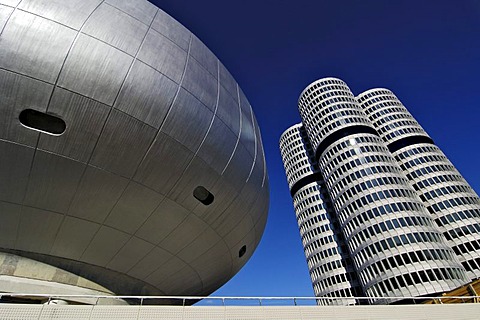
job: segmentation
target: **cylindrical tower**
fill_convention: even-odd
[[[280,148],[293,201],[301,237],[314,291],[316,297],[342,297],[346,298],[363,295],[347,248],[323,181],[314,157],[314,153],[302,124],[297,124],[286,130],[280,138]],[[319,304],[356,304],[354,299],[333,300],[321,300]]]
[[[446,244],[442,235],[435,225],[431,216],[409,183],[404,174],[370,122],[348,87],[343,81],[332,78],[325,78],[310,84],[302,93],[299,100],[299,108],[303,123],[314,148],[317,160],[335,209],[364,289],[373,302],[383,303],[379,296],[402,297],[400,296],[418,296],[451,290],[467,282],[465,271]]]
[[[373,89],[360,94],[356,99],[361,105],[381,137],[400,165],[413,187],[417,192],[427,208],[433,215],[434,219],[447,240],[448,245],[452,248],[467,271],[467,275],[472,279],[480,278],[480,199],[467,182],[398,99],[389,89]]]

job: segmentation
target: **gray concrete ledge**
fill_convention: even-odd
[[[366,320],[395,319],[402,320],[413,319],[417,320],[426,319],[477,319],[480,312],[480,304],[419,305],[381,306],[267,306],[217,306],[213,307],[205,306],[141,306],[63,305],[45,305],[4,304],[0,306],[0,319],[20,319],[226,319],[240,319],[244,320],[257,319],[264,319],[305,320],[310,319],[337,320],[341,319],[350,320]]]

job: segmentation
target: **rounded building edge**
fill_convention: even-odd
[[[300,94],[297,102],[300,104],[300,101],[302,97],[303,97],[306,91],[317,84],[322,83],[320,82],[331,80],[338,81],[342,82],[346,87],[348,85],[341,79],[334,77],[323,77],[325,78],[318,79],[308,85],[304,88]]]
[[[268,175],[264,157],[264,151],[262,146],[260,131],[255,126],[256,125],[255,115],[250,114],[250,105],[247,100],[245,106],[242,104],[248,99],[240,96],[237,82],[234,79],[218,58],[195,36],[176,20],[163,11],[145,0],[142,1],[129,1],[134,4],[138,3],[142,10],[133,11],[126,5],[116,1],[115,4],[103,3],[96,7],[91,5],[86,5],[85,8],[75,8],[66,10],[67,12],[62,12],[63,16],[56,16],[55,13],[51,13],[56,10],[46,13],[43,10],[45,8],[23,6],[22,10],[14,10],[12,13],[28,16],[36,21],[41,21],[62,30],[72,38],[76,37],[74,33],[78,31],[78,34],[82,37],[82,41],[88,41],[106,50],[96,50],[107,55],[123,57],[124,59],[113,59],[111,61],[106,58],[105,61],[116,65],[112,68],[119,72],[108,72],[108,78],[116,81],[118,85],[117,97],[124,97],[122,90],[129,87],[130,84],[126,80],[131,75],[135,74],[133,72],[127,72],[128,66],[126,66],[129,59],[132,61],[131,69],[137,66],[137,61],[140,61],[140,55],[131,55],[131,57],[126,57],[130,51],[130,48],[122,50],[125,43],[116,42],[118,39],[111,39],[107,37],[106,39],[97,39],[93,33],[98,32],[99,30],[93,30],[104,22],[108,24],[112,15],[105,15],[103,20],[96,20],[97,23],[92,23],[91,28],[88,31],[86,29],[80,34],[78,27],[73,26],[75,24],[76,26],[81,19],[81,15],[84,18],[82,23],[87,23],[88,18],[95,16],[97,8],[100,7],[110,12],[112,11],[118,13],[118,16],[122,16],[125,20],[134,21],[136,26],[140,23],[145,24],[136,29],[145,32],[143,35],[145,43],[156,37],[161,39],[167,44],[163,47],[165,50],[172,49],[182,54],[175,56],[173,59],[181,66],[182,72],[170,74],[172,71],[169,68],[164,68],[163,70],[161,65],[155,65],[157,61],[154,60],[159,57],[153,58],[148,55],[153,52],[148,52],[142,56],[142,63],[139,62],[138,65],[141,65],[146,69],[150,70],[158,79],[163,79],[162,84],[169,82],[171,86],[178,86],[178,91],[175,93],[175,100],[181,94],[188,96],[189,102],[195,100],[196,103],[186,107],[191,109],[202,104],[202,111],[206,115],[201,119],[208,129],[201,144],[208,142],[208,131],[217,129],[222,132],[218,127],[228,129],[234,133],[232,134],[236,140],[233,143],[227,144],[230,154],[230,159],[227,158],[219,169],[212,164],[216,161],[209,158],[205,159],[200,156],[194,160],[198,160],[197,163],[201,163],[198,167],[202,169],[207,168],[201,172],[204,175],[196,175],[195,179],[199,179],[193,183],[202,184],[203,182],[208,183],[211,188],[217,188],[219,195],[223,190],[226,195],[228,190],[234,189],[235,192],[230,195],[232,199],[227,200],[233,202],[241,197],[239,196],[244,189],[250,189],[245,192],[246,194],[255,194],[259,189],[261,192],[258,192],[264,199],[258,201],[258,206],[252,209],[250,206],[248,211],[240,205],[232,205],[231,207],[227,203],[223,211],[207,212],[213,216],[224,217],[224,212],[233,208],[237,210],[234,213],[228,216],[232,218],[232,221],[239,224],[233,225],[233,222],[229,221],[216,221],[221,219],[212,219],[207,223],[219,225],[229,225],[228,228],[234,229],[230,230],[221,230],[221,239],[216,243],[218,246],[208,247],[210,245],[208,241],[204,241],[205,244],[201,246],[195,243],[195,239],[187,244],[181,249],[185,249],[188,245],[191,253],[193,248],[200,250],[206,255],[218,249],[219,255],[212,254],[205,257],[200,261],[195,260],[193,257],[191,260],[195,263],[195,270],[191,274],[202,274],[202,279],[197,282],[200,284],[194,288],[197,290],[191,291],[192,294],[202,295],[207,293],[207,290],[201,291],[202,288],[208,288],[208,294],[217,289],[235,275],[250,258],[258,244],[265,229],[265,224],[268,216],[269,190]],[[62,82],[63,87],[54,85],[50,101],[55,101],[57,92],[66,91],[66,94],[79,98],[79,100],[83,99],[94,105],[104,107],[104,105],[109,105],[112,111],[111,114],[118,115],[118,118],[127,119],[132,126],[139,131],[153,131],[153,128],[157,129],[158,136],[160,136],[160,130],[154,126],[158,124],[153,124],[140,117],[148,117],[147,113],[144,114],[135,113],[135,110],[130,114],[131,110],[122,110],[116,104],[113,106],[112,99],[103,97],[108,91],[114,91],[113,84],[105,80],[105,92],[100,92],[100,90],[94,92],[90,90],[93,86],[83,86],[83,77],[78,77],[75,82],[69,82],[65,80],[69,76],[61,73],[68,69],[73,73],[79,71],[80,68],[75,68],[78,61],[72,61],[76,59],[71,58],[74,52],[80,47],[81,41],[74,41],[72,40],[70,50],[63,56],[56,60],[54,55],[45,60],[50,68],[59,70],[57,79]],[[205,212],[203,205],[195,201],[192,196],[189,182],[186,177],[187,168],[179,170],[181,176],[179,175],[176,180],[180,186],[185,187],[184,190],[178,190],[182,188],[177,188],[175,191],[176,185],[167,190],[167,187],[159,186],[155,183],[151,183],[143,189],[148,189],[145,193],[171,197],[168,199],[174,202],[176,201],[184,207],[182,209],[189,210],[190,219],[200,222],[196,225],[195,228],[205,224],[202,219]],[[37,262],[50,256],[47,255],[56,251],[52,250],[54,240],[51,241],[52,243],[45,241],[43,239],[37,239],[35,234],[29,234],[26,231],[25,234],[28,234],[28,238],[24,237],[24,234],[14,235],[12,241],[5,241],[0,246],[14,250],[19,250],[19,255],[22,249],[27,254],[38,254],[44,256],[42,259],[38,258]],[[10,54],[13,50],[7,51],[9,54],[0,57],[0,64],[2,64],[2,68],[6,74],[8,72],[12,78],[19,78],[18,83],[22,82],[41,82],[43,86],[37,85],[41,88],[36,91],[32,89],[31,91],[39,95],[44,94],[44,87],[50,86],[42,76],[44,76],[44,72],[35,73],[39,70],[34,66],[28,70],[19,70],[18,65],[10,66],[5,66],[7,64],[2,62],[6,61],[14,55]],[[26,27],[20,31],[24,31],[24,35],[28,36],[33,33],[37,36],[36,39],[41,39],[37,42],[32,40],[32,46],[19,46],[28,47],[28,54],[15,56],[17,61],[23,62],[24,65],[33,65],[23,61],[22,58],[30,58],[36,56],[36,51],[38,48],[38,43],[46,39],[50,41],[50,46],[43,45],[41,48],[53,48],[57,39],[53,37],[50,40],[48,36],[42,35],[41,37],[34,32],[42,33],[42,30],[29,29],[31,27],[15,25],[15,19],[8,20],[3,31],[2,38],[12,34],[11,30]],[[195,72],[186,69],[191,66],[209,78],[215,77],[213,90],[225,89],[225,92],[232,97],[228,97],[232,102],[231,104],[225,103],[227,106],[221,110],[218,100],[216,104],[208,104],[205,100],[207,100],[212,97],[214,99],[221,94],[218,92],[207,92],[209,89],[206,82],[198,82],[199,86],[204,91],[200,90],[200,93],[194,91],[197,89],[191,82],[199,81],[195,78]],[[179,133],[178,126],[170,125],[171,131],[168,134],[163,134],[163,131],[161,133],[162,136],[167,136],[172,139],[169,140],[170,148],[175,142],[177,145],[175,147],[182,150],[183,154],[189,154],[193,152],[197,156],[197,151],[203,151],[199,142],[197,145],[191,144],[185,136],[193,131],[188,131],[186,127],[183,132]],[[41,213],[50,214],[53,217],[60,219],[62,214],[65,217],[72,220],[77,218],[74,214],[71,214],[65,210],[55,208],[50,203],[47,203],[50,200],[46,198],[37,201],[37,199],[29,200],[33,203],[30,208],[46,209]],[[101,163],[102,159],[98,158],[96,167],[90,166],[84,172],[87,172],[88,169],[96,170],[111,179],[123,180],[129,174],[117,173],[123,168],[106,168],[109,164],[107,160],[105,163]],[[85,163],[77,164],[82,161],[77,161],[76,155],[63,154],[58,150],[40,150],[36,154],[48,154],[48,156],[63,161],[76,166],[85,165]],[[24,141],[28,140],[29,137],[21,137],[23,140],[19,142],[14,138],[2,136],[3,142],[30,150],[33,147]],[[78,262],[86,263],[91,261],[92,264],[99,268],[111,271],[107,268],[108,262],[100,262],[96,260],[100,254],[96,257],[85,259],[80,254],[78,257]],[[235,126],[234,120],[239,120],[240,118],[230,119],[227,111],[231,111],[231,114],[237,116],[238,112],[241,118],[243,116],[242,111],[248,111],[244,123],[246,125],[240,129],[240,125]],[[108,229],[117,235],[121,235],[120,238],[127,238],[125,236],[127,233],[123,229],[129,229],[129,226],[124,226],[117,224],[117,226],[108,226]],[[247,253],[242,260],[238,257],[238,243],[244,241],[253,244],[247,248]],[[145,248],[154,243],[156,250],[160,241],[149,240],[148,244],[145,244],[145,237],[139,237],[134,239],[138,242],[146,245],[136,252],[146,251]],[[18,244],[20,241],[15,242],[17,238],[26,239],[33,242],[42,243],[42,248],[39,249],[29,244],[21,245]],[[175,102],[171,102],[168,115],[171,115],[173,119],[176,116],[182,120],[182,115],[178,115],[183,112],[173,112]],[[142,14],[147,13],[143,5],[148,4],[152,10],[147,15],[151,16],[151,19],[147,22],[143,20]],[[141,174],[130,180],[132,184],[139,182],[147,184],[147,178],[144,179]],[[90,217],[83,219],[84,224],[91,224],[96,226],[96,217]],[[186,282],[190,281],[189,287],[194,281],[191,281],[193,277],[187,278],[187,280],[178,281],[178,286],[184,289]],[[221,197],[216,193],[217,203],[215,203],[209,209],[215,207],[221,208],[224,203],[220,203]],[[49,105],[44,101],[35,101],[39,109],[42,107],[47,110]],[[59,9],[65,9],[69,5],[67,0],[58,3],[51,6],[63,6]],[[139,45],[138,50],[145,50],[156,46],[150,42],[149,45]],[[107,36],[110,36],[110,32],[122,30],[123,25],[119,24],[116,30],[109,30],[106,32]],[[159,279],[153,279],[154,281],[150,281],[154,277],[148,277],[150,284],[155,285],[161,282]],[[123,264],[120,269],[117,266],[111,268],[115,268],[115,272],[120,272],[120,270],[129,270]],[[95,74],[96,70],[88,70],[88,61],[84,61],[85,72],[90,71]],[[189,90],[185,89],[188,84],[187,81],[183,82],[184,79],[191,75]],[[93,240],[96,234],[84,242],[89,244],[87,246],[95,242]],[[60,258],[77,256],[69,252],[67,254],[62,254]],[[123,252],[115,248],[115,253],[123,258]],[[214,177],[210,176],[206,178],[205,176],[216,171],[216,173],[222,172]],[[44,208],[39,204],[41,201],[50,205],[48,208]],[[187,59],[191,65],[184,61],[181,61],[185,55],[193,59]],[[60,234],[60,229],[64,227],[64,224],[61,224],[56,231],[57,235]],[[206,239],[208,235],[205,235],[208,231],[212,234],[215,233],[212,227],[204,234]],[[130,244],[130,242],[127,242],[134,238],[134,232],[130,232],[130,240],[125,241]],[[170,87],[165,88],[165,95],[171,94],[169,91]],[[147,254],[140,257],[136,257],[136,261],[141,261]],[[213,266],[211,261],[216,259],[221,260]],[[17,37],[19,44],[22,40],[29,37]],[[104,117],[105,122],[100,125],[106,128],[107,117]],[[78,179],[77,190],[84,176]],[[141,281],[147,279],[148,274],[142,278],[135,278]],[[68,39],[66,36],[60,39],[66,43]],[[94,149],[97,151],[101,149],[100,143]],[[213,144],[208,147],[217,145],[217,148],[224,146],[220,144]],[[24,205],[23,200],[18,202],[19,207]],[[71,21],[66,21],[65,17],[70,15]],[[82,248],[78,250],[85,253],[87,248]],[[183,269],[188,269],[191,266],[187,263]],[[18,230],[27,230],[28,228],[18,227]],[[175,161],[184,162],[185,159],[176,159]],[[97,241],[96,244],[105,243],[106,241]],[[2,41],[4,47],[9,41]],[[94,244],[90,251],[96,251]],[[22,220],[24,222],[30,219],[23,217]],[[60,61],[65,64],[60,66],[57,62]],[[10,119],[5,119],[6,127]],[[93,151],[88,156],[93,159]],[[76,199],[76,195],[72,195],[72,201]],[[250,227],[250,223],[252,219],[254,226]],[[8,225],[5,226],[11,230],[15,230]],[[62,234],[70,236],[68,232],[63,232]],[[43,140],[43,135],[41,139],[38,137],[37,142]],[[212,118],[207,119],[210,114],[214,115]],[[180,249],[178,251],[173,251],[175,257]],[[191,256],[196,256],[197,252],[193,252]],[[117,199],[119,204],[124,199]],[[157,293],[164,289],[161,286]],[[46,67],[44,71],[52,71]],[[90,15],[84,12],[90,10]],[[17,128],[11,129],[17,133]],[[266,185],[266,191],[261,190]],[[249,140],[252,135],[256,138]],[[127,255],[122,262],[129,258]],[[86,56],[93,57],[95,55],[83,56],[86,59]],[[248,230],[242,227],[249,226]],[[27,96],[37,98],[35,95]],[[223,184],[227,179],[225,188]],[[26,132],[25,135],[31,134],[30,132]],[[44,186],[47,191],[49,186]],[[153,59],[145,63],[147,59]],[[95,75],[89,78],[95,79]],[[125,274],[133,274],[125,271]],[[48,55],[39,56],[43,58]],[[191,138],[199,139],[197,136]],[[217,119],[222,121],[214,122]],[[139,154],[144,157],[146,154]],[[242,179],[235,179],[240,176]],[[93,48],[94,46],[84,46]],[[74,66],[70,68],[70,63]],[[120,140],[118,136],[114,138]],[[235,233],[233,237],[230,233]],[[12,122],[19,119],[13,119]],[[125,248],[128,248],[128,245],[125,245]],[[229,261],[223,261],[224,258]],[[53,7],[54,10],[59,8]],[[245,98],[242,102],[240,99]],[[96,36],[104,36],[104,34]],[[163,56],[159,54],[161,59]],[[123,64],[119,66],[121,61]],[[253,131],[249,132],[249,128]],[[245,173],[245,177],[241,175]],[[177,270],[179,274],[180,268]],[[57,10],[60,13],[62,10]],[[143,10],[143,13],[138,12]],[[159,67],[156,69],[153,66]],[[146,89],[142,86],[141,89]],[[220,124],[216,127],[215,124]],[[122,157],[117,157],[118,160]],[[193,160],[188,163],[193,163]],[[248,176],[248,179],[243,179]],[[246,186],[248,181],[249,186]],[[175,250],[178,250],[176,245]],[[129,84],[124,86],[122,84]],[[110,120],[110,113],[108,119]],[[77,215],[81,216],[83,213]],[[111,238],[107,239],[113,241]],[[188,274],[187,272],[181,274]],[[197,280],[195,277],[195,284]],[[187,295],[189,292],[185,291]],[[58,199],[57,195],[54,196]],[[131,60],[131,57],[135,59]],[[147,80],[145,83],[149,83]],[[209,94],[211,97],[207,97]],[[224,112],[220,114],[220,111]],[[228,130],[224,130],[226,133]],[[203,132],[199,133],[203,135]],[[137,142],[140,145],[140,141]],[[112,151],[116,151],[112,148]],[[120,148],[116,148],[118,151]],[[243,171],[239,173],[237,171]],[[18,182],[20,179],[16,179]],[[101,199],[100,195],[98,199]],[[102,260],[104,257],[100,257]],[[107,259],[110,261],[113,259]],[[158,54],[154,51],[153,53]],[[6,49],[3,47],[1,49]]]

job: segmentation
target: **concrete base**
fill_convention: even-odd
[[[7,293],[15,293],[17,298],[23,300],[37,300],[43,304],[49,301],[44,299],[46,298],[33,296],[36,294],[62,295],[61,300],[67,303],[82,304],[104,304],[127,305],[128,303],[120,299],[101,299],[82,297],[77,296],[92,296],[105,295],[105,292],[90,289],[86,288],[49,281],[10,276],[0,275],[0,291]],[[64,295],[72,295],[72,297],[67,297]]]
[[[45,298],[35,297],[34,294],[91,296],[115,296],[117,293],[94,281],[78,274],[67,270],[58,266],[19,255],[14,253],[0,252],[0,292],[20,294],[14,298],[20,301],[44,302]],[[81,297],[60,298],[70,303],[93,304],[129,304],[122,299],[100,299]],[[101,273],[90,272],[99,279],[114,283],[117,288],[122,285],[122,276],[117,276],[117,284],[110,280],[116,275],[105,275],[103,278]],[[85,265],[83,269],[85,271],[92,269],[95,271],[101,269]],[[77,266],[71,270],[81,269],[81,266]],[[70,264],[65,263],[66,267]]]

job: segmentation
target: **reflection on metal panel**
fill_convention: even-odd
[[[217,79],[203,67],[197,61],[193,59],[189,59],[184,79],[182,85],[184,88],[204,104],[208,108],[213,111],[215,107],[217,99],[217,94],[218,84]]]
[[[2,34],[2,40],[0,43],[0,67],[13,71],[41,80],[54,83],[60,71],[61,66],[74,39],[76,32],[66,27],[59,24],[31,14],[17,10],[12,15]],[[49,45],[53,42],[55,46]]]
[[[215,78],[217,78],[218,70],[217,59],[212,53],[197,37],[193,36],[192,41],[191,56],[197,61]]]
[[[82,32],[111,45],[133,56],[136,54],[148,29],[146,25],[118,9],[110,5],[103,3],[97,8],[89,18],[82,29]]]
[[[226,89],[235,100],[237,100],[237,84],[234,79],[230,73],[222,63],[219,63],[219,68],[220,82],[222,86]]]
[[[118,93],[126,75],[133,58],[121,51],[89,36],[80,34],[77,40],[68,56],[59,78],[58,85],[69,90],[76,92],[99,101],[108,105],[112,105]]]
[[[148,65],[152,67],[177,83],[181,83],[180,82],[187,58],[187,54],[185,50],[176,45],[163,35],[152,29],[149,30],[145,40],[140,50],[137,58]]]
[[[185,146],[190,150],[194,152],[197,150],[205,136],[209,127],[211,120],[213,117],[213,113],[194,96],[184,89],[181,89],[161,129],[161,131],[173,138]],[[191,119],[195,119],[195,121],[191,121]]]
[[[242,92],[240,102],[238,85],[228,71],[202,42],[178,22],[146,0],[0,0],[0,105],[0,251],[12,261],[7,268],[0,267],[0,291],[13,291],[28,287],[33,291],[55,290],[59,292],[104,292],[110,294],[209,294],[226,282],[244,265],[257,245],[264,228],[268,208],[263,151],[259,132],[248,101]],[[65,128],[56,129],[50,121],[31,123],[20,114],[26,111],[64,121]],[[248,251],[240,258],[238,252],[245,244]],[[197,192],[200,186],[209,192],[206,197]],[[42,272],[36,272],[35,265],[40,265]],[[114,315],[100,310],[99,315]]]
[[[160,132],[151,146],[141,164],[134,178],[134,180],[162,194],[167,194],[172,188],[181,176],[183,172],[193,157],[193,153],[181,144],[167,135]]]
[[[242,143],[250,154],[254,157],[255,155],[256,141],[255,133],[253,125],[252,120],[251,108],[243,92],[240,89],[239,94],[240,92],[241,119],[241,134],[240,143]]]
[[[163,35],[169,39],[181,48],[187,51],[189,44],[191,34],[185,27],[176,21],[162,10],[159,10],[152,24],[152,28]]]
[[[132,177],[141,160],[154,138],[156,130],[144,123],[114,109],[112,110],[92,156],[91,163],[104,169],[129,178]]]
[[[105,2],[119,9],[137,19],[147,25],[150,25],[157,11],[157,9],[153,4],[146,0],[136,1],[114,0],[107,0]]]
[[[232,94],[222,86],[220,86],[219,99],[216,116],[220,118],[234,134],[238,137],[240,133],[240,107],[237,101],[237,95]]]
[[[210,165],[217,172],[221,174],[233,152],[237,138],[229,128],[216,116],[206,138],[198,152],[198,156]]]
[[[21,0],[0,0],[0,4],[2,4],[13,7],[17,6]]]
[[[2,5],[0,5],[0,32],[2,31],[8,19],[12,13],[14,9],[14,8]]]
[[[149,125],[158,129],[163,122],[176,94],[178,88],[177,84],[151,67],[137,60],[133,65],[131,70],[121,90],[114,107],[144,122]]]
[[[72,0],[68,1],[60,0],[22,0],[19,7],[21,9],[57,22],[67,26],[78,30],[89,16],[102,1],[100,0]]]

